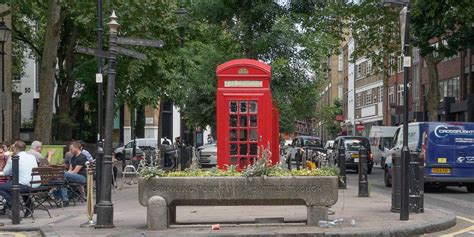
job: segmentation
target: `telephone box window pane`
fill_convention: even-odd
[[[257,105],[257,101],[250,101],[250,113],[257,113],[257,109],[258,109]]]
[[[244,156],[248,155],[248,147],[246,143],[244,144],[241,143],[240,146],[240,155],[244,155]]]
[[[246,113],[247,111],[247,101],[240,101],[240,112],[242,113]]]
[[[235,101],[231,101],[229,107],[230,113],[237,113],[237,102]]]
[[[238,140],[238,136],[237,129],[230,129],[230,141],[236,141]]]
[[[257,115],[250,115],[250,126],[253,127],[257,127]]]
[[[257,143],[250,143],[250,155],[257,155],[257,147],[258,147]]]
[[[248,159],[246,158],[241,158],[240,161],[240,166],[243,170],[244,169],[248,166]]]
[[[240,127],[248,127],[248,121],[247,117],[248,119],[247,115],[241,115],[240,118]]]
[[[236,157],[231,157],[230,160],[231,165],[238,165],[238,158]]]
[[[230,115],[230,127],[237,127],[237,123],[238,119],[237,120],[237,115]]]
[[[258,130],[256,129],[250,129],[250,141],[257,141],[258,137]]]
[[[248,136],[247,129],[240,129],[240,141],[248,141]]]
[[[237,155],[237,144],[233,143],[231,144],[230,145],[230,155]]]

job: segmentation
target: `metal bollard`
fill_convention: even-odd
[[[345,149],[343,148],[339,148],[338,151],[338,164],[340,172],[339,177],[340,175],[339,182],[339,189],[345,189],[347,188],[346,179],[346,173],[345,154]]]
[[[367,150],[364,146],[359,149],[359,161],[358,168],[359,178],[358,197],[367,197],[369,196],[368,189],[367,172],[368,174],[368,157]]]
[[[423,158],[420,154],[416,152],[412,152],[410,155],[410,165],[409,163],[410,171],[410,178],[411,176],[409,187],[409,208],[410,212],[415,213],[423,213],[424,211],[424,167],[419,165],[421,164]]]
[[[19,157],[18,155],[14,155],[13,157],[12,155],[12,173],[13,177],[12,190],[12,220],[12,224],[20,224],[20,196],[19,175]]]
[[[93,181],[94,183],[93,174],[93,169],[92,165],[88,162],[86,162],[87,170],[87,209],[88,221],[80,225],[81,228],[90,227],[95,227],[96,224],[93,219],[94,210],[93,193]]]

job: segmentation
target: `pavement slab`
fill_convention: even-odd
[[[451,213],[440,210],[426,208],[424,213],[418,214],[410,214],[410,221],[399,221],[399,214],[390,211],[391,201],[388,196],[371,192],[370,197],[357,197],[357,186],[350,184],[346,190],[340,190],[338,202],[331,209],[336,214],[330,215],[330,219],[344,219],[343,225],[331,228],[310,227],[304,224],[306,217],[306,206],[224,206],[216,207],[194,206],[177,207],[177,224],[165,231],[146,231],[146,208],[140,205],[138,201],[138,189],[136,185],[127,185],[121,190],[117,189],[113,191],[112,196],[114,207],[114,222],[115,228],[109,229],[79,228],[80,224],[85,223],[87,219],[85,203],[79,203],[75,206],[63,208],[51,208],[52,219],[42,209],[35,212],[35,219],[29,218],[24,218],[19,225],[12,225],[10,220],[4,216],[0,216],[0,222],[4,222],[4,226],[0,226],[0,233],[14,233],[39,230],[43,236],[82,236],[136,236],[140,237],[153,236],[385,236],[418,235],[439,231],[450,228],[456,224],[456,217]],[[254,224],[255,218],[283,218],[286,223],[260,224]],[[211,231],[211,224],[220,224],[220,230]],[[350,221],[355,220],[355,225],[351,226]]]

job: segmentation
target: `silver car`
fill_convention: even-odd
[[[197,149],[198,150],[199,162],[201,165],[201,167],[213,167],[217,165],[217,144],[213,143],[215,144],[209,144],[202,146]]]
[[[116,148],[114,152],[115,154],[115,158],[118,160],[129,160],[132,158],[133,152],[133,148],[134,140],[131,140],[124,146]],[[143,153],[140,147],[144,147],[144,146],[157,148],[157,140],[152,138],[138,138],[140,139],[136,139],[136,154],[141,154]]]

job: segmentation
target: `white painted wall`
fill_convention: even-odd
[[[34,58],[30,57],[30,53],[31,53],[29,49],[27,49],[24,55],[25,59],[25,63],[24,74],[20,82],[19,87],[17,91],[23,94],[20,96],[21,104],[21,123],[27,120],[31,120],[33,115],[33,100],[39,97],[39,92],[36,92],[36,88],[37,72],[39,66]]]
[[[181,131],[181,117],[180,113],[178,109],[174,104],[173,106],[173,136],[172,138],[168,138],[170,139],[173,141],[174,141],[176,137],[180,137]]]
[[[351,38],[349,42],[348,43],[348,57],[349,61],[348,68],[348,113],[347,120],[348,120],[353,124],[354,124],[355,104],[355,87],[354,89],[355,83],[355,64],[350,61],[351,60],[351,56],[354,51],[355,47],[354,39]]]

